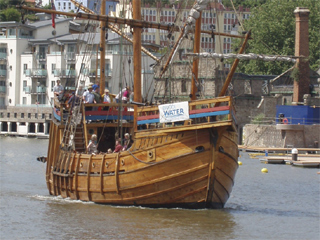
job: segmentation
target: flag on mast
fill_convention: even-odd
[[[53,12],[52,14],[52,27],[55,28],[55,16],[56,16]],[[57,10],[55,8],[54,1],[55,0],[51,0],[51,4],[52,10]]]

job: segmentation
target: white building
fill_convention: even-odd
[[[48,136],[50,118],[53,99],[53,89],[56,80],[60,79],[66,91],[74,91],[77,84],[87,86],[90,82],[96,83],[100,76],[100,56],[99,52],[100,34],[95,32],[83,34],[69,34],[72,19],[56,19],[56,28],[52,29],[51,20],[42,21],[27,25],[11,22],[0,22],[1,33],[0,33],[0,134]],[[132,44],[120,38],[113,33],[109,33],[106,42],[105,70],[106,86],[113,93],[118,93],[121,87],[129,86],[133,88],[133,71]],[[151,94],[147,95],[147,91],[153,90],[152,73],[149,66],[155,62],[151,58],[142,54],[142,65],[143,93],[145,98],[151,98]],[[160,47],[149,43],[144,47]]]

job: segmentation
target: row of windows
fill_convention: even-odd
[[[202,42],[210,42],[211,43],[215,41],[211,38],[209,37],[208,37],[203,37],[201,38]]]
[[[224,24],[224,32],[233,30],[234,27],[235,29],[235,25],[233,24]]]
[[[156,10],[152,10],[144,9],[142,10],[141,11],[142,15],[144,16],[148,15],[149,16],[156,16]],[[203,12],[202,14],[202,18],[214,18],[216,17],[216,13],[208,12]],[[161,11],[160,14],[162,16],[174,16],[176,15],[175,11]],[[188,17],[189,13],[189,11],[185,11],[184,10],[183,15],[185,18]],[[234,15],[233,13],[232,15]]]
[[[237,16],[234,14],[229,13],[225,13],[224,16],[225,19],[237,19]],[[244,14],[242,15],[243,19],[249,19],[250,14]]]
[[[34,113],[34,118],[36,118],[36,119],[40,117],[43,119],[45,119],[45,115],[47,114],[41,113],[43,114]],[[25,113],[20,113],[20,118],[24,118],[25,117]],[[32,114],[30,113],[28,113],[28,118],[31,119]],[[13,114],[15,119],[16,117],[17,119],[18,114],[16,113]],[[10,118],[10,114],[8,111],[7,116],[7,118]],[[49,119],[51,119],[51,114],[47,115],[49,116]]]

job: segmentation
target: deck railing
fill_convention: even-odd
[[[161,123],[159,119],[159,110],[158,106],[147,106],[138,108],[138,116],[137,121],[138,129],[161,128],[183,125],[189,125],[209,122],[224,121],[235,122],[234,114],[234,108],[230,97],[222,97],[211,99],[192,101],[188,102],[189,112],[189,119],[185,121]],[[87,123],[94,122],[117,122],[120,116],[121,122],[133,123],[134,113],[133,104],[123,104],[121,105],[114,103],[107,104],[101,103],[99,104],[84,104],[84,117]],[[62,119],[66,119],[62,111],[66,106],[62,104],[59,108],[57,103],[56,108],[57,110],[54,115],[57,120],[61,121],[61,116],[64,116]],[[215,106],[216,102],[220,104],[220,106]],[[69,112],[65,108],[64,113]]]
[[[208,122],[223,121],[228,121],[235,120],[234,115],[234,109],[233,105],[231,101],[231,97],[227,96],[228,97],[222,97],[211,99],[192,101],[189,102],[189,120],[184,121],[174,122],[160,123],[159,116],[159,110],[158,106],[152,106],[142,107],[138,108],[138,114],[137,125],[143,129],[154,128],[159,128],[170,127],[180,125],[189,125]],[[222,106],[215,107],[215,103],[218,103]]]

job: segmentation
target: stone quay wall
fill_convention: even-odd
[[[319,147],[320,137],[320,125],[285,125],[281,124],[273,125],[248,124],[243,127],[242,143],[246,146],[272,147],[276,147],[283,148],[288,147],[303,148],[315,148]]]

